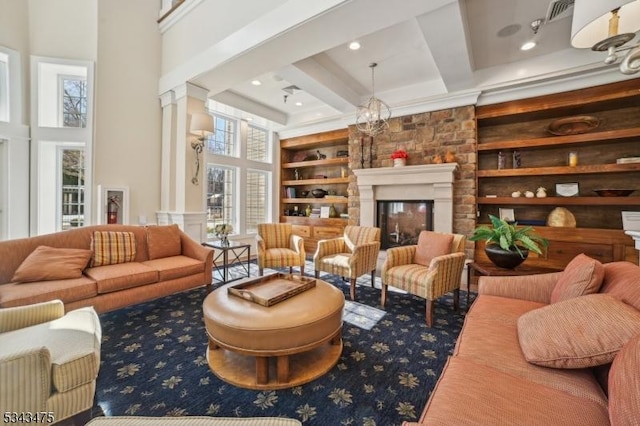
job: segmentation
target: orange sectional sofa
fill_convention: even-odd
[[[190,238],[175,225],[159,226],[97,225],[22,239],[0,241],[0,308],[19,306],[57,299],[62,300],[67,311],[86,306],[93,306],[97,312],[109,311],[203,285],[210,285],[212,277],[213,251]]]
[[[594,426],[640,425],[640,267],[629,262],[600,263],[580,254],[563,272],[519,277],[480,277],[479,295],[470,309],[455,348],[418,422],[405,422],[403,426],[418,425],[569,425]]]

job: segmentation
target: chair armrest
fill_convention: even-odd
[[[301,262],[304,263],[306,254],[305,252],[304,245],[304,239],[298,235],[292,234],[290,238],[290,248],[299,254],[301,258]]]
[[[256,243],[258,254],[261,255],[266,251],[266,245],[264,240],[260,235],[256,235]]]
[[[5,411],[25,412],[30,411],[45,411],[48,397],[52,386],[51,379],[51,363],[49,350],[44,347],[35,347],[26,351],[8,353],[3,351],[10,348],[0,349],[0,406]]]
[[[431,284],[426,286],[428,299],[433,300],[455,289],[460,288],[462,274],[465,262],[465,254],[460,252],[438,256],[432,259],[429,266],[429,272],[426,280]]]
[[[418,245],[409,245],[407,246],[403,246],[387,249],[386,254],[386,259],[382,267],[381,275],[384,276],[386,271],[387,270],[397,266],[405,265],[413,263],[413,260],[417,246]]]
[[[372,241],[356,246],[354,249],[352,255],[349,260],[352,277],[356,277],[372,271],[376,269],[380,247],[380,241]]]
[[[345,242],[344,237],[339,237],[337,238],[319,240],[317,243],[317,248],[313,258],[316,265],[316,269],[318,269],[318,263],[323,257],[340,253],[344,253],[348,252]]]
[[[549,304],[553,290],[562,272],[553,273],[517,276],[481,276],[478,281],[479,289],[479,294],[483,294],[531,301]]]
[[[60,300],[54,300],[45,302],[22,306],[0,309],[0,333],[2,333],[35,325],[54,320],[64,316],[64,303]]]

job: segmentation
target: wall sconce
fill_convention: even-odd
[[[194,176],[191,181],[194,185],[198,185],[199,181],[200,165],[200,155],[204,148],[204,143],[206,135],[213,133],[214,128],[213,117],[209,114],[205,112],[196,112],[191,115],[190,129],[190,133],[198,135],[197,140],[191,142],[191,146],[194,151],[194,157],[195,171]]]
[[[627,42],[632,41],[640,27],[640,0],[575,0],[571,36],[571,43],[574,48],[590,48],[595,51],[607,51],[608,55],[603,62],[607,64],[614,64],[619,58],[618,53],[629,50],[620,63],[620,71],[624,74],[632,74],[640,71],[640,44],[624,46]]]

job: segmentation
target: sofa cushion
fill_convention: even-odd
[[[136,240],[133,232],[96,231],[93,234],[91,242],[91,249],[93,252],[93,257],[90,266],[93,267],[123,263],[134,261],[136,256]]]
[[[558,425],[604,426],[609,424],[607,405],[596,402],[505,373],[489,366],[476,363],[470,359],[462,357],[450,357],[432,393],[420,422],[425,425],[514,425],[525,426]]]
[[[455,347],[453,355],[470,359],[477,363],[489,366],[512,376],[540,384],[546,387],[584,398],[606,406],[607,401],[601,387],[589,369],[554,369],[531,364],[524,358],[518,339],[517,324],[519,316],[547,305],[538,302],[487,295],[480,295],[472,304]]]
[[[604,263],[605,273],[602,286],[599,292],[614,295],[626,303],[633,306],[640,311],[640,266],[627,261]]]
[[[640,374],[638,374],[638,366],[640,366],[640,334],[638,334],[622,348],[614,360],[612,364],[609,376],[610,416],[612,426],[632,425],[637,424],[640,414]]]
[[[182,251],[181,244],[180,233],[178,225],[163,226],[151,226],[147,227],[147,240],[149,256],[149,260],[181,255]]]
[[[71,311],[59,319],[5,333],[0,334],[0,348],[5,348],[13,353],[31,350],[38,347],[44,347],[49,351],[51,363],[51,380],[55,389],[62,393],[96,380],[100,363],[101,328],[98,316],[92,306]]]
[[[604,266],[597,260],[589,257],[581,253],[573,259],[565,268],[561,274],[555,286],[551,296],[551,303],[555,303],[575,297],[598,292],[604,276]]]
[[[92,254],[91,250],[68,248],[57,248],[45,246],[39,246],[24,260],[15,272],[12,281],[15,282],[29,282],[78,278],[82,276],[82,270],[87,266]]]
[[[450,234],[441,233],[430,231],[422,231],[419,236],[413,262],[425,266],[429,266],[431,260],[435,257],[451,253],[451,247],[454,235]]]
[[[138,262],[131,262],[127,263],[96,267],[85,270],[85,274],[96,281],[98,294],[103,294],[156,282],[158,281],[158,272],[150,267]]]
[[[582,368],[605,364],[612,361],[618,352],[632,337],[640,332],[640,312],[611,295],[603,294],[592,294],[563,301],[526,313],[519,318],[517,328],[520,345],[527,361],[541,366],[561,368]]]
[[[62,300],[65,304],[93,297],[97,295],[97,286],[95,280],[83,275],[79,278],[26,283],[11,283],[0,285],[0,307],[10,307],[19,306],[43,302],[56,299]]]
[[[159,281],[165,281],[204,272],[204,262],[185,256],[177,256],[167,257],[143,262],[143,264],[157,271],[159,275]]]

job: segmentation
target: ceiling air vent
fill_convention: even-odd
[[[549,4],[545,20],[545,23],[549,23],[558,20],[566,18],[571,16],[574,3],[574,0],[554,0]]]

